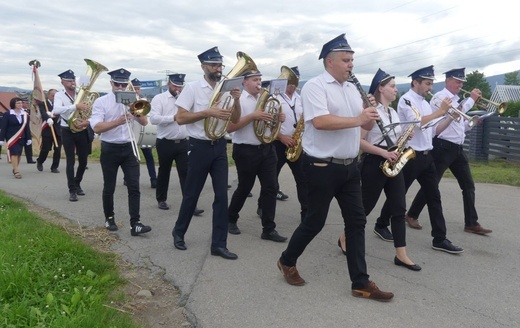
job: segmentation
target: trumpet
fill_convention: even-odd
[[[450,106],[449,111],[448,109],[447,115],[454,120],[460,123],[461,117],[468,121],[469,128],[470,127],[472,127],[479,122],[480,117],[477,115],[470,116],[458,109],[452,106]],[[433,97],[434,96],[429,90],[428,94]],[[433,105],[438,108],[441,107],[435,104]]]
[[[481,97],[480,97],[475,101],[475,105],[477,108],[485,110],[491,113],[498,112],[499,114],[503,114],[506,110],[508,105],[508,103],[504,102],[500,103],[494,102],[485,98]],[[470,92],[463,89],[459,90],[463,93],[463,98],[468,98],[471,94],[471,92]]]

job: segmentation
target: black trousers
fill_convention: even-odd
[[[361,165],[362,196],[365,215],[368,216],[374,208],[383,190],[389,205],[388,209],[391,214],[391,228],[394,239],[394,247],[406,247],[406,229],[404,220],[406,209],[406,193],[403,172],[400,172],[397,176],[390,178],[384,175],[380,167],[381,163],[385,161],[383,157],[371,154],[367,154],[364,159]],[[376,226],[382,228],[387,226],[376,223]]]
[[[402,172],[404,176],[406,192],[416,179],[424,191],[427,202],[432,230],[431,234],[433,238],[433,243],[442,242],[446,237],[446,226],[442,208],[441,198],[438,186],[438,181],[436,169],[432,158],[431,151],[424,152],[420,151],[416,151],[416,158],[407,163]],[[391,215],[389,210],[390,204],[387,198],[383,206],[380,217],[377,222],[383,226],[388,226]]]
[[[284,265],[295,266],[298,259],[307,246],[322,229],[325,224],[332,199],[336,198],[343,217],[347,252],[346,256],[349,273],[353,289],[364,288],[368,285],[368,277],[365,256],[365,231],[366,219],[362,202],[360,174],[356,161],[346,166],[341,164],[323,163],[304,155],[304,170],[308,184],[308,212],[302,223],[297,227],[290,240],[286,250],[282,254],[280,260]]]
[[[157,202],[165,201],[167,200],[170,177],[173,161],[175,161],[181,188],[181,195],[185,187],[185,182],[188,170],[188,140],[178,140],[156,139],[156,146],[159,162],[158,178],[157,183],[156,196]]]
[[[238,179],[238,185],[232,196],[228,211],[230,223],[236,223],[239,217],[239,213],[243,206],[255,182],[257,175],[261,184],[260,201],[262,205],[262,216],[261,216],[263,231],[267,233],[275,230],[276,194],[278,189],[277,174],[277,159],[275,149],[272,144],[253,145],[241,144],[233,144],[233,157],[236,166]]]
[[[145,158],[146,163],[149,176],[151,180],[155,179],[157,178],[156,174],[154,157],[153,156],[152,148],[150,147],[142,147],[141,150]]]
[[[433,149],[432,154],[436,169],[439,183],[445,171],[449,168],[456,179],[462,192],[464,213],[464,220],[466,228],[478,225],[478,215],[475,206],[475,185],[472,176],[467,156],[464,152],[462,146],[436,137],[433,140]],[[426,203],[425,193],[421,187],[415,197],[411,206],[408,211],[408,215],[417,219]]]
[[[131,225],[140,220],[140,192],[139,188],[140,166],[134,154],[131,143],[118,144],[102,142],[101,147],[100,163],[102,168],[103,178],[103,185],[102,198],[104,214],[106,218],[114,215],[114,195],[117,178],[117,174],[120,167],[123,171],[124,177],[128,191],[128,205]]]
[[[54,144],[53,136],[42,136],[41,150],[37,159],[37,163],[42,164],[46,161],[49,151],[53,149],[53,160],[51,165],[51,169],[58,169],[61,157],[62,139],[60,135],[56,135],[56,139],[58,144],[57,148]]]
[[[212,224],[212,242],[211,247],[227,247],[228,221],[228,201],[227,190],[228,172],[227,143],[224,137],[213,141],[190,138],[189,141],[188,170],[185,182],[184,193],[178,217],[172,232],[183,238],[187,231],[197,204],[198,199],[206,181],[208,174],[211,175],[214,194]]]
[[[285,154],[287,147],[283,143],[276,139],[273,143],[277,156],[277,177],[278,177],[283,166],[287,163],[290,168],[296,184],[297,196],[298,200],[300,204],[300,211],[301,221],[305,217],[307,210],[308,206],[307,191],[307,187],[305,179],[305,175],[303,169],[303,161],[301,155],[298,160],[294,162],[288,161]],[[260,208],[262,208],[260,198],[258,204]],[[278,183],[277,191],[281,189]]]
[[[61,127],[62,131],[62,137],[63,147],[66,157],[66,169],[67,181],[69,192],[75,192],[79,189],[87,164],[87,160],[91,145],[88,135],[87,129],[76,133],[74,133],[67,127]],[[76,154],[78,158],[78,165],[76,173],[74,172],[75,160]]]
[[[27,163],[33,162],[33,152],[32,145],[33,144],[29,145],[24,144],[24,149],[26,157]]]

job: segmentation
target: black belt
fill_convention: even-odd
[[[187,141],[187,139],[168,139],[158,138],[158,140],[163,140],[175,143],[176,144]]]
[[[263,149],[263,148],[271,146],[271,144],[269,143],[267,144],[252,145],[250,144],[235,144],[233,145],[241,147],[246,148]]]
[[[347,166],[353,163],[357,160],[356,158],[352,158],[342,159],[330,157],[324,158],[318,158],[305,154],[307,157],[311,162],[328,163],[337,164]]]
[[[431,151],[432,150],[428,150],[420,151],[414,150],[415,154],[418,155],[424,155],[424,156],[428,155]]]
[[[101,144],[103,144],[107,145],[111,147],[121,148],[125,148],[131,146],[132,146],[132,144],[131,142],[121,143],[114,143],[103,141],[101,141]]]
[[[435,138],[434,136],[433,141],[434,146],[437,146],[442,147],[447,149],[460,150],[462,147],[462,145],[456,144],[452,142],[436,137]]]
[[[221,138],[213,140],[205,140],[189,137],[190,142],[202,144],[211,145],[215,145],[219,143],[223,138]]]

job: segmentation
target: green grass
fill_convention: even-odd
[[[471,171],[475,182],[501,184],[515,186],[520,186],[520,163],[511,161],[499,160],[493,160],[495,161],[481,162],[471,161],[470,164]],[[443,177],[454,178],[449,169],[445,173]]]
[[[111,291],[125,282],[118,276],[118,269],[113,256],[95,251],[78,239],[67,234],[63,229],[46,222],[27,210],[23,204],[7,197],[0,191],[0,242],[0,327],[137,327],[129,316],[105,306],[111,302]]]

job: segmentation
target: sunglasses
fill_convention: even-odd
[[[114,86],[117,87],[127,87],[128,85],[128,83],[124,83],[116,82],[113,81]]]

